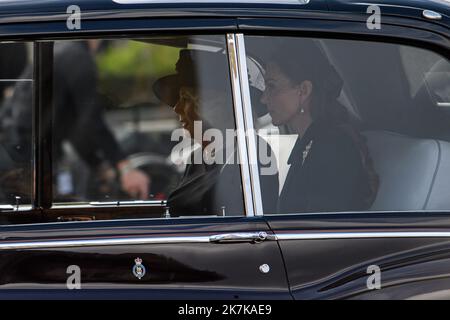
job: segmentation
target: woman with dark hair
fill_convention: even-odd
[[[375,198],[378,186],[378,180],[364,139],[355,127],[350,123],[347,111],[337,100],[343,85],[342,80],[321,49],[314,41],[309,39],[291,40],[282,44],[266,65],[265,90],[260,101],[266,105],[275,126],[285,126],[292,133],[299,135],[288,161],[290,168],[278,202],[278,213],[284,213],[366,210],[370,207]]]

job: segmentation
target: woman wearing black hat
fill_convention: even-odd
[[[187,166],[183,177],[176,189],[170,195],[167,202],[172,216],[189,215],[243,215],[244,211],[242,185],[239,165],[235,148],[235,141],[224,141],[223,146],[215,149],[207,148],[212,141],[205,141],[203,135],[207,129],[214,129],[221,133],[222,137],[226,137],[226,130],[235,130],[235,125],[227,57],[223,54],[203,51],[187,50],[181,50],[179,59],[176,65],[176,74],[170,75],[157,80],[152,88],[159,99],[173,108],[178,115],[182,126],[202,147],[194,152],[191,156],[190,162]],[[265,200],[264,205],[266,209],[271,211],[275,210],[278,191],[278,175],[262,177],[261,183]],[[219,151],[223,157],[213,163],[206,163],[205,157],[217,155]],[[201,124],[200,137],[193,126]],[[195,160],[201,159],[201,163]]]
[[[347,111],[337,100],[342,88],[342,80],[321,49],[313,40],[306,39],[300,40],[292,39],[282,44],[266,64],[265,89],[260,101],[266,105],[272,119],[272,123],[277,126],[285,125],[291,132],[299,135],[288,161],[290,168],[278,202],[278,213],[341,211],[367,210],[374,200],[377,191],[378,181],[365,141],[358,131],[350,123]]]

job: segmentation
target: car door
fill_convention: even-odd
[[[191,220],[175,218],[171,220],[135,221],[78,222],[54,224],[2,227],[1,260],[1,294],[2,298],[60,298],[64,297],[83,298],[108,298],[203,299],[269,299],[290,298],[286,283],[284,268],[277,243],[270,240],[270,231],[266,223],[260,219],[236,218],[216,218]],[[133,269],[138,263],[146,269],[140,277]],[[261,265],[268,265],[270,270],[262,270]]]
[[[250,187],[249,169],[246,164],[238,166],[239,180],[232,180],[239,196],[235,203],[240,209],[230,214],[224,205],[220,212],[174,213],[175,207],[168,207],[166,177],[181,172],[168,162],[164,148],[151,150],[162,150],[160,156],[145,154],[145,157],[129,158],[128,167],[121,174],[133,169],[152,176],[152,185],[157,191],[145,200],[137,200],[115,188],[120,180],[112,172],[109,158],[96,174],[96,179],[89,180],[83,158],[82,147],[97,139],[94,135],[86,136],[90,125],[100,125],[100,120],[113,131],[113,138],[121,135],[114,131],[118,127],[126,129],[128,118],[135,112],[128,109],[114,109],[96,122],[83,122],[83,126],[71,126],[77,120],[75,112],[69,122],[64,117],[71,107],[66,102],[63,115],[58,115],[59,90],[79,78],[86,82],[77,84],[77,95],[73,95],[70,103],[81,98],[86,103],[87,92],[95,83],[85,74],[92,42],[79,40],[75,32],[63,40],[45,39],[35,43],[33,50],[35,59],[33,83],[24,90],[13,88],[24,96],[33,92],[35,101],[27,103],[26,110],[34,109],[31,130],[20,135],[33,141],[34,177],[30,206],[21,211],[21,198],[16,198],[1,214],[0,239],[0,297],[5,298],[98,298],[231,299],[291,299],[281,253],[272,231],[265,220],[254,215],[254,204]],[[97,81],[101,82],[101,72],[110,72],[108,61],[113,61],[112,69],[125,62],[117,60],[125,54],[160,47],[162,41],[170,45],[153,54],[163,59],[170,57],[168,70],[174,71],[180,48],[185,46],[182,38],[164,36],[157,40],[111,39],[102,57],[96,56],[94,60],[101,66]],[[223,76],[230,79],[229,88],[223,88],[233,99],[228,111],[239,127],[243,125],[242,104],[238,70],[233,63],[236,59],[234,34],[206,36],[213,40],[219,38],[225,52],[220,55],[231,66]],[[167,137],[166,127],[172,130],[174,114],[168,107],[158,104],[155,118],[144,119],[139,112],[135,113],[140,125],[151,124],[150,128],[163,128],[154,135],[155,129],[139,131],[157,138]],[[237,148],[242,159],[248,158],[244,135],[239,134]],[[77,64],[58,62],[69,58],[67,54],[58,59],[59,52],[68,47]],[[124,77],[113,92],[127,91],[127,85],[136,79]],[[68,131],[72,131],[60,149],[50,144]],[[139,152],[148,152],[149,144],[142,143],[137,146]],[[106,81],[115,75],[108,73],[102,85],[116,85]],[[82,138],[81,149],[77,149],[77,136]],[[81,187],[86,185],[95,188],[95,192]],[[104,23],[89,25],[93,30]],[[142,64],[129,69],[142,70]],[[65,73],[65,66],[73,71]],[[144,86],[143,95],[150,87]],[[192,19],[191,26],[198,27]],[[171,118],[165,120],[161,114]],[[88,109],[81,116],[89,114]]]
[[[407,28],[407,19],[399,18],[395,21],[402,26],[393,26],[393,17],[383,16],[382,30],[368,30],[361,15],[345,22],[304,19],[285,21],[273,19],[244,19],[240,25],[248,59],[257,59],[262,66],[274,64],[281,70],[280,61],[276,59],[278,51],[287,52],[285,59],[306,59],[312,66],[318,61],[316,56],[303,57],[301,53],[297,54],[296,47],[305,48],[311,40],[319,47],[345,83],[337,100],[344,106],[353,122],[359,125],[359,132],[365,141],[378,181],[376,196],[364,210],[341,206],[346,189],[351,202],[358,198],[359,190],[346,187],[345,180],[359,169],[342,165],[345,175],[341,174],[335,165],[337,159],[346,158],[346,151],[338,150],[315,166],[307,161],[321,158],[314,154],[314,143],[292,156],[291,151],[301,135],[285,125],[278,105],[271,105],[269,100],[276,101],[275,89],[269,87],[265,97],[257,101],[251,100],[254,109],[261,101],[269,110],[268,114],[254,122],[258,134],[268,141],[277,155],[281,194],[278,209],[273,212],[264,212],[264,217],[277,237],[286,265],[291,291],[295,299],[448,299],[449,295],[449,191],[448,178],[449,160],[448,124],[447,95],[436,95],[436,87],[446,88],[450,85],[448,75],[448,33],[443,33],[441,28],[423,21],[420,28]],[[261,30],[267,26],[278,34],[267,36]],[[273,80],[266,70],[262,72],[266,77],[266,88]],[[303,169],[293,168],[297,161]],[[249,83],[254,86],[250,72]],[[320,189],[313,189],[319,183]]]

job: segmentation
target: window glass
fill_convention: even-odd
[[[249,81],[253,91],[260,93],[251,95],[258,136],[268,142],[271,151],[275,154],[278,178],[276,210],[265,210],[265,214],[280,213],[378,211],[450,210],[450,132],[450,65],[447,59],[435,53],[415,47],[394,44],[330,39],[312,39],[308,38],[248,36],[245,40],[249,64]],[[260,160],[267,153],[259,152]]]
[[[399,46],[399,52],[403,66],[408,82],[411,96],[414,96],[421,87],[423,83],[424,75],[432,69],[433,65],[435,65],[441,58],[439,55],[433,52],[418,48],[412,51],[410,47],[403,46]]]
[[[117,206],[141,204],[146,205],[153,204],[168,208],[170,216],[223,215],[240,215],[244,214],[239,163],[232,161],[237,158],[234,137],[225,140],[226,131],[235,132],[235,126],[230,79],[224,36],[197,36],[193,37],[166,37],[145,39],[119,40],[56,41],[54,48],[54,99],[53,130],[54,202],[58,204],[81,204]],[[224,150],[230,151],[225,156]]]
[[[16,210],[29,209],[32,199],[32,100],[33,80],[32,43],[0,43],[0,210]]]

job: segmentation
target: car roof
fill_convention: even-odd
[[[402,14],[409,16],[408,9],[418,11],[429,10],[437,12],[450,17],[450,0],[328,0],[329,8],[330,10],[343,11],[348,11],[352,12],[357,11],[366,10],[369,5],[378,5],[389,13],[395,12],[401,15]]]
[[[2,0],[0,4],[0,24],[4,23],[34,21],[63,20],[67,18],[67,8],[72,5],[79,6],[82,14],[106,13],[119,15],[119,13],[134,11],[138,10],[151,12],[153,10],[168,10],[164,16],[176,15],[177,17],[185,15],[192,15],[200,12],[204,15],[214,16],[223,15],[248,16],[260,11],[274,10],[290,10],[313,11],[366,13],[367,7],[373,4],[380,5],[382,13],[408,17],[422,18],[422,10],[430,10],[438,12],[445,16],[450,17],[450,0],[328,0]]]

